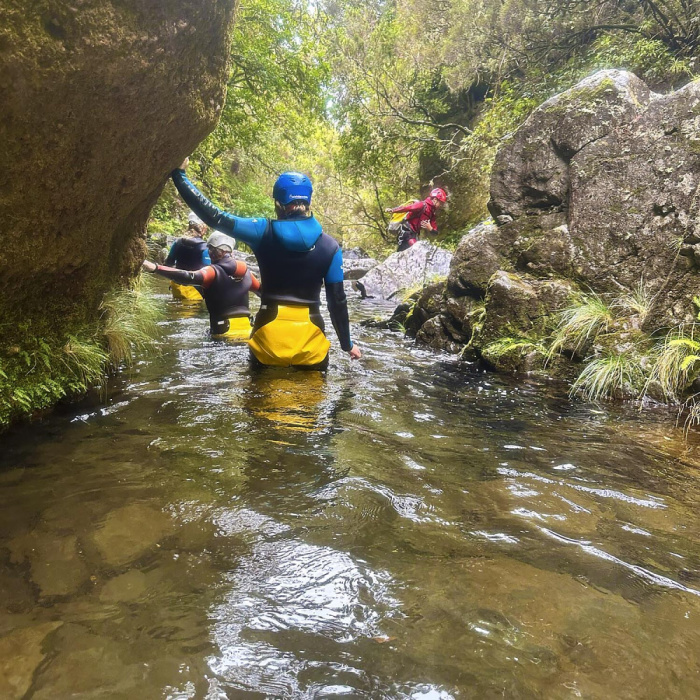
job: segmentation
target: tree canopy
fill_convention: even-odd
[[[486,215],[487,179],[497,146],[540,102],[599,68],[623,68],[635,72],[657,90],[671,89],[692,79],[699,67],[700,0],[368,0],[241,0],[232,46],[228,95],[218,129],[193,154],[195,177],[215,200],[240,215],[272,215],[270,192],[275,176],[286,168],[307,171],[316,183],[314,208],[328,230],[349,245],[360,244],[372,250],[389,246],[384,208],[423,194],[436,183],[451,191],[451,206],[445,222],[446,243],[456,240],[463,229]],[[185,211],[169,188],[154,213],[153,227],[174,232]]]

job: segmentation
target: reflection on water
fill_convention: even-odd
[[[248,367],[246,347],[207,340],[205,311],[170,302],[164,286],[160,299],[167,312],[164,351],[116,381],[107,406],[87,402],[6,436],[0,463],[0,698],[241,698],[245,697],[482,698],[684,698],[700,696],[700,521],[697,452],[663,411],[642,417],[633,409],[571,406],[558,387],[474,372],[417,348],[395,334],[358,328],[366,359],[352,366],[336,347],[328,375],[280,370],[254,372]],[[353,318],[383,311],[357,306]]]

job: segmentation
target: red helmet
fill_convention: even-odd
[[[435,198],[444,203],[447,201],[447,193],[441,188],[436,188],[431,191],[429,196],[432,198]]]

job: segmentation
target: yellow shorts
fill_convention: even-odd
[[[277,366],[312,366],[324,362],[328,354],[330,344],[322,329],[311,320],[309,306],[287,306],[279,304],[275,317],[255,330],[249,342],[249,347],[257,360],[264,365]]]
[[[200,302],[204,299],[201,294],[194,286],[180,285],[171,281],[170,286],[173,298],[184,301],[193,302]]]
[[[222,339],[227,339],[236,342],[248,342],[250,337],[252,328],[250,318],[246,316],[227,319],[229,325],[228,330],[224,333],[214,335],[212,334],[211,338]]]

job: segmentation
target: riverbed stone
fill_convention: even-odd
[[[89,572],[80,555],[77,536],[62,536],[38,528],[29,533],[14,539],[9,544],[12,562],[18,564],[29,560],[32,581],[37,585],[42,596],[63,596],[76,593],[89,577]]]
[[[440,278],[446,278],[449,272],[452,255],[449,251],[439,248],[424,241],[419,241],[408,249],[391,255],[383,262],[375,267],[353,285],[361,294],[363,298],[367,297],[385,299],[394,299],[402,292],[413,289],[417,289]]]
[[[38,672],[34,685],[33,700],[53,700],[72,697],[89,698],[118,697],[139,697],[138,685],[144,674],[144,663],[130,663],[128,643],[120,644],[111,638],[92,633],[79,624],[66,624],[56,632],[53,642],[56,648],[51,662]]]
[[[107,603],[114,603],[131,602],[138,599],[144,594],[147,589],[147,576],[143,573],[137,570],[131,570],[108,581],[104,586],[99,596],[101,601]]]
[[[61,626],[62,622],[46,622],[41,624],[20,628],[0,638],[0,697],[4,700],[19,700],[25,696],[33,682],[34,674],[46,655],[43,649],[44,643],[49,634]]]
[[[565,281],[555,280],[539,280],[505,271],[498,271],[489,282],[485,304],[485,319],[480,336],[480,343],[486,344],[504,337],[543,336],[547,333],[553,314],[564,306],[573,293],[573,286]]]
[[[145,554],[174,529],[172,519],[161,511],[143,504],[133,504],[112,511],[93,535],[93,541],[105,562],[112,566],[117,567],[128,563]]]
[[[445,283],[442,281],[427,285],[417,296],[413,298],[414,303],[405,321],[405,325],[408,335],[415,336],[420,329],[427,321],[440,314],[443,308],[444,300]]]
[[[454,354],[460,351],[461,347],[458,343],[454,341],[446,331],[442,322],[442,316],[438,315],[430,319],[422,325],[416,337],[417,341],[434,349]]]

